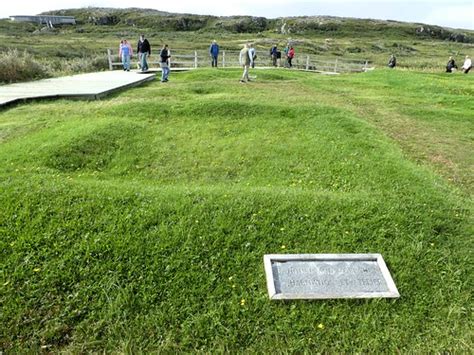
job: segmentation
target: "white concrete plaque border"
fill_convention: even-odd
[[[381,254],[268,254],[264,256],[264,265],[265,269],[268,293],[271,300],[302,299],[322,299],[345,298],[399,298],[400,295]],[[277,293],[275,286],[272,264],[275,261],[279,262],[296,261],[319,261],[323,262],[334,261],[363,261],[376,262],[386,282],[388,288],[388,292],[355,292],[349,295],[310,293]]]

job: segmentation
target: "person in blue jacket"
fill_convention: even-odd
[[[273,66],[276,67],[277,67],[278,51],[277,45],[275,44],[270,50],[270,54],[272,61]]]
[[[212,67],[217,67],[218,56],[219,52],[219,46],[215,40],[211,43],[209,50],[210,55],[212,59]]]

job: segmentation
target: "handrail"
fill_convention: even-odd
[[[293,60],[292,66],[298,69],[302,69],[312,71],[323,71],[337,73],[361,72],[367,70],[369,62],[365,60],[338,58],[331,59],[325,58],[320,58],[313,55],[299,53]],[[175,49],[171,50],[170,66],[194,68],[211,66],[210,54],[204,50]],[[219,60],[218,65],[222,67],[240,67],[239,58],[240,51],[228,50],[222,50],[219,56]],[[258,67],[267,66],[271,66],[271,58],[268,52],[256,50],[257,58],[254,64]],[[123,64],[118,59],[118,53],[114,53],[112,49],[107,49],[107,55],[110,70]],[[152,56],[148,62],[151,65],[159,65],[159,54],[156,52],[152,52]],[[287,66],[286,60],[282,58],[278,60],[278,67]],[[138,65],[138,60],[131,60],[131,64]]]

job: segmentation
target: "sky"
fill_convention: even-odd
[[[449,27],[474,30],[474,0],[404,0],[400,1],[388,0],[293,0],[242,0],[238,1],[206,0],[172,0],[161,2],[154,0],[46,0],[39,1],[23,0],[7,1],[2,2],[0,9],[0,18],[5,18],[12,15],[33,15],[50,10],[55,10],[68,8],[97,7],[110,7],[121,8],[132,7],[149,8],[171,12],[224,16],[237,15],[263,16],[269,18],[289,16],[312,16],[321,15],[403,21],[408,22],[416,22]]]

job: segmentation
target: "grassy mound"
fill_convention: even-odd
[[[0,113],[0,235],[0,345],[7,352],[45,349],[49,351],[275,351],[322,352],[469,351],[471,347],[469,252],[472,248],[469,166],[472,125],[472,81],[470,77],[383,71],[351,76],[327,77],[284,71],[258,71],[254,83],[238,84],[239,71],[203,70],[171,76],[169,84],[152,83],[97,102],[43,102],[15,107]],[[311,302],[270,302],[267,297],[262,254],[277,253],[383,253],[402,297],[397,300],[338,300]],[[457,164],[457,168],[432,162],[432,141],[450,142],[457,153],[443,156]],[[422,130],[427,140],[414,143]],[[439,117],[429,118],[434,104]],[[464,179],[449,180],[454,172]]]

